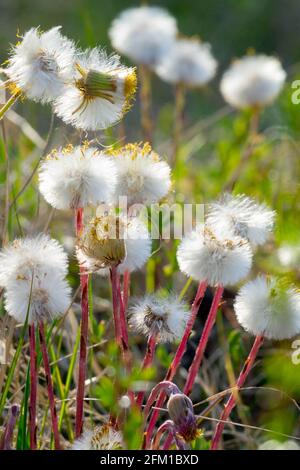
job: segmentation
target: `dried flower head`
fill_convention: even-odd
[[[84,234],[78,243],[77,252],[77,257],[80,265],[88,272],[101,271],[108,267],[117,266],[120,273],[127,271],[131,272],[140,269],[145,264],[151,253],[151,241],[146,227],[139,219],[135,218],[126,219],[122,215],[118,216],[112,213],[99,216],[91,220]]]
[[[45,32],[41,32],[38,28],[32,28],[26,33],[18,44],[14,46],[5,71],[13,84],[25,95],[30,99],[37,101],[46,102],[52,101],[57,98],[62,91],[64,84],[68,82],[72,76],[76,49],[73,42],[61,35],[60,31],[61,27],[57,26]]]
[[[81,437],[75,441],[72,447],[72,450],[119,450],[124,448],[124,445],[121,433],[116,431],[108,424],[95,428],[94,431],[85,431]]]
[[[139,300],[131,307],[129,315],[129,325],[135,331],[148,337],[153,336],[157,337],[157,341],[164,342],[174,342],[182,337],[185,327],[189,317],[189,310],[187,306],[175,296],[169,296],[165,298],[157,295],[149,295]]]
[[[122,12],[113,22],[109,31],[109,35],[114,48],[121,53],[131,58],[135,62],[152,66],[157,62],[163,53],[167,51],[170,45],[177,35],[177,26],[175,18],[162,8],[150,6],[143,6],[135,8],[130,8]]]
[[[102,155],[96,148],[91,147],[87,144],[82,146],[78,146],[74,148],[72,146],[53,152],[41,163],[39,173],[39,188],[46,201],[54,207],[58,209],[75,209],[89,205],[97,205],[109,200],[116,184],[116,171],[114,162]]]
[[[133,144],[128,144],[121,148],[108,152],[115,164],[117,173],[117,182],[114,194],[114,202],[118,203],[119,197],[126,196],[128,205],[137,204],[142,204],[149,205],[157,202],[163,198],[167,194],[170,189],[171,185],[170,175],[171,171],[169,165],[164,161],[153,151],[148,143],[140,144],[137,143]]]
[[[65,279],[68,267],[67,256],[58,242],[45,235],[40,235],[34,238],[17,239],[10,245],[2,250],[0,254],[0,285],[5,288],[5,305],[7,312],[19,322],[25,323],[29,303],[30,303],[28,319],[29,324],[44,320],[51,320],[63,314],[67,309],[70,303],[70,289]]]
[[[190,87],[198,87],[204,85],[214,77],[217,67],[217,63],[211,52],[210,44],[201,43],[197,38],[180,38],[173,42],[169,49],[162,57],[155,70],[158,76],[163,80],[169,83],[176,84],[181,83]]]
[[[231,233],[236,236],[247,239],[252,245],[260,245],[265,243],[269,234],[272,230],[274,224],[275,212],[271,210],[264,204],[259,204],[254,200],[244,195],[240,195],[234,196],[226,193],[220,200],[210,204],[207,219],[208,224],[221,233]]]
[[[177,260],[181,271],[199,281],[206,281],[210,286],[219,285],[224,286],[234,284],[246,277],[251,267],[252,261],[252,252],[250,246],[247,241],[235,236],[228,237],[215,233],[208,225],[200,224],[198,227],[184,238],[179,246],[177,253]]]
[[[277,340],[288,339],[300,333],[300,293],[293,287],[287,285],[286,281],[270,277],[259,276],[254,280],[247,283],[240,290],[236,298],[234,306],[237,318],[239,322],[245,330],[255,335],[263,335],[267,338]]]
[[[286,73],[283,69],[278,59],[274,57],[263,55],[248,55],[238,60],[234,61],[227,71],[223,75],[220,86],[221,92],[225,100],[232,106],[237,108],[260,107],[270,104],[276,99],[282,88],[286,78]]]
[[[177,393],[171,395],[168,401],[167,406],[169,415],[175,426],[176,432],[187,442],[191,442],[199,436],[200,432],[197,427],[197,421],[194,413],[193,404],[189,397],[188,397],[182,393]]]
[[[114,55],[108,56],[105,51],[95,48],[79,53],[76,58],[75,71],[72,82],[65,86],[62,93],[55,102],[54,109],[58,116],[62,118],[64,122],[71,124],[77,128],[89,131],[93,131],[106,128],[118,122],[129,109],[136,90],[136,74],[134,68],[129,68],[120,64],[119,55]]]

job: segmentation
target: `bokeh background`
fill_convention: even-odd
[[[148,3],[165,7],[177,18],[180,31],[187,36],[197,35],[212,46],[212,50],[219,63],[217,77],[205,89],[190,91],[187,96],[185,115],[185,129],[180,149],[180,160],[176,169],[176,194],[170,196],[182,202],[206,202],[219,195],[239,160],[247,138],[249,113],[232,111],[224,102],[218,88],[221,75],[233,58],[241,56],[251,49],[261,53],[278,55],[288,73],[286,86],[276,103],[264,111],[261,117],[259,138],[251,159],[241,174],[236,186],[236,191],[246,193],[266,202],[277,211],[277,223],[274,236],[267,245],[257,253],[252,274],[266,272],[286,276],[300,287],[299,259],[300,209],[299,175],[300,106],[291,102],[293,80],[300,78],[300,44],[299,39],[300,5],[298,0],[200,0],[167,0]],[[34,25],[45,29],[62,24],[64,34],[75,40],[82,48],[101,44],[111,51],[107,30],[114,17],[125,8],[138,5],[138,2],[123,0],[0,0],[0,58],[2,63],[7,59],[10,43],[15,44],[17,32],[21,34]],[[300,401],[300,366],[291,362],[291,340],[280,344],[266,343],[257,367],[248,384],[259,388],[244,393],[239,407],[233,418],[247,424],[268,428],[284,433],[300,436],[299,411],[290,398]],[[238,373],[252,340],[239,329],[234,317],[232,306],[235,291],[226,291],[223,315],[219,317],[193,398],[196,403],[227,387]],[[21,128],[10,121],[6,124],[11,158],[11,182],[12,198],[20,191],[40,156],[50,123],[50,109],[27,101],[14,108],[39,135],[26,135]],[[150,292],[155,285],[168,290],[181,288],[185,282],[176,265],[175,246],[167,243],[147,268],[146,273],[134,276],[133,294],[142,294],[146,288]],[[11,212],[9,223],[10,237],[41,230],[48,221],[50,208],[38,197],[37,184],[35,176]],[[155,126],[154,147],[168,158],[170,154],[174,109],[174,89],[153,76],[153,118]],[[94,316],[92,323],[92,342],[101,344],[105,334],[105,326],[100,320],[109,309],[109,290],[105,280],[93,280]],[[228,435],[228,448],[253,448],[271,436],[259,430],[243,430],[232,427]],[[105,409],[115,406],[115,393],[112,381],[106,377],[90,393],[101,400],[101,405],[91,404],[91,420],[97,421]],[[50,225],[52,235],[60,239],[71,252],[74,240],[71,214],[56,214]],[[124,123],[127,141],[142,139],[138,96],[134,107],[126,117]],[[104,348],[94,348],[90,358],[90,375],[97,374],[107,366],[118,367],[112,348],[109,353],[110,360],[103,358]],[[54,132],[51,138],[51,147],[77,140],[76,134],[55,119]],[[158,376],[162,376],[172,356],[171,348],[159,347],[156,365]],[[75,314],[68,327],[71,334],[63,339],[63,350],[72,353],[79,311],[75,305]],[[1,199],[5,196],[4,186],[5,178],[4,151],[1,143]],[[137,444],[134,440],[136,422],[133,417],[127,431],[132,448]],[[102,136],[111,143],[119,137],[120,125]],[[199,334],[195,333],[183,365],[188,366]],[[75,289],[78,283],[76,263],[72,260],[70,280]],[[135,346],[136,357],[142,357],[144,344],[141,339]],[[195,285],[187,292],[187,300],[192,301]],[[68,362],[62,361],[62,378],[66,374]],[[207,430],[206,439],[210,437],[211,423],[203,426]],[[177,381],[182,382],[186,372],[184,366]],[[201,331],[205,315],[199,321],[197,331]],[[204,311],[209,307],[209,294],[204,303]],[[196,445],[206,447],[205,438]],[[213,415],[218,416],[220,410],[217,406]],[[270,388],[284,390],[284,395]],[[275,435],[276,439],[286,438]]]

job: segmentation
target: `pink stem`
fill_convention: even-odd
[[[123,303],[125,314],[126,314],[127,309],[130,290],[130,273],[127,269],[124,273],[123,278],[123,296],[122,294],[123,299]]]
[[[40,344],[44,365],[46,381],[50,408],[54,441],[55,449],[58,450],[60,449],[60,441],[59,436],[57,415],[56,411],[54,393],[50,367],[49,360],[46,343],[45,333],[44,326],[43,322],[39,322],[39,332]]]
[[[184,333],[173,360],[166,374],[165,379],[171,381],[175,375],[180,364],[183,356],[185,352],[187,343],[192,330],[203,298],[207,287],[207,282],[201,282],[198,287],[198,288],[192,307],[191,314],[186,326]],[[151,437],[159,415],[159,410],[155,409],[152,414],[147,428],[145,442],[147,448],[150,442]],[[157,408],[162,407],[165,399],[165,394],[162,392],[158,398],[157,405],[156,403]]]
[[[122,348],[121,332],[121,328],[119,318],[119,299],[118,280],[118,276],[117,267],[113,266],[110,270],[111,283],[112,287],[112,293],[113,315],[114,321],[115,335],[116,341],[118,345]]]
[[[151,335],[148,339],[146,352],[143,361],[142,368],[143,370],[147,368],[152,364],[154,357],[156,347],[157,339],[156,335]],[[141,407],[143,402],[145,393],[144,391],[140,391],[137,395],[136,404],[140,407]]]
[[[88,276],[85,272],[84,268],[80,267],[81,304],[81,321],[79,362],[78,377],[76,404],[75,434],[77,439],[81,434],[83,429],[84,415],[84,399],[85,385],[87,361],[88,328],[89,316],[88,289]],[[83,208],[77,209],[75,214],[76,218],[76,232],[77,238],[81,236],[84,227],[83,222]]]
[[[175,393],[180,393],[180,391],[176,385],[170,381],[164,381],[166,380],[163,381],[158,383],[152,390],[148,398],[144,411],[144,419],[146,420],[151,409],[152,404],[154,403],[158,396],[158,395],[163,393],[164,395],[169,394]]]
[[[36,350],[35,331],[35,327],[32,323],[29,327],[29,335],[30,357],[30,392],[29,415],[29,420],[30,442],[30,449],[35,450],[37,446],[36,431],[37,433],[36,418],[37,394],[37,357]]]
[[[155,450],[159,449],[159,447],[160,441],[164,433],[169,432],[172,437],[172,441],[173,440],[175,432],[174,425],[173,421],[169,420],[167,420],[159,427],[156,433],[151,446],[151,450]]]
[[[11,450],[12,441],[14,428],[19,414],[19,406],[17,405],[12,405],[10,411],[10,415],[4,432],[0,442],[0,450]]]
[[[259,335],[256,337],[250,352],[245,362],[242,370],[238,378],[236,385],[238,391],[244,384],[252,368],[256,358],[259,350],[262,344],[264,339],[263,335]],[[229,398],[225,405],[222,413],[220,419],[220,421],[217,425],[211,446],[211,450],[217,450],[225,425],[227,420],[236,404],[236,396],[232,392]]]
[[[170,447],[174,439],[174,435],[175,433],[170,430],[164,444],[163,449],[164,450],[169,450]]]
[[[202,361],[203,357],[207,344],[210,334],[214,325],[220,301],[222,297],[224,289],[222,286],[218,286],[216,290],[210,310],[202,333],[195,355],[192,363],[189,369],[187,378],[183,393],[187,395],[191,393],[200,365]]]
[[[117,285],[119,300],[119,313],[120,329],[120,333],[122,344],[122,348],[124,353],[126,353],[129,349],[129,343],[127,326],[126,313],[123,298],[121,291],[120,278],[120,277],[117,273]]]

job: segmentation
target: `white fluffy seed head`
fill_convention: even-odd
[[[141,269],[151,255],[151,240],[147,229],[144,223],[137,218],[128,218],[110,213],[110,214],[93,218],[81,240],[79,240],[76,252],[79,263],[87,272],[97,272],[101,274],[106,274],[109,267],[116,266],[121,275],[126,271],[132,272]]]
[[[70,302],[70,289],[65,279],[68,267],[67,256],[59,243],[45,235],[40,235],[34,238],[18,239],[0,252],[0,285],[5,288],[5,305],[7,312],[19,322],[25,323],[28,307],[30,301],[28,324],[55,319],[66,311]]]
[[[264,444],[259,445],[258,450],[300,450],[300,448],[298,444],[294,441],[293,440],[289,440],[282,442],[275,440],[269,440],[263,443]]]
[[[186,304],[181,301],[176,297],[172,295],[167,297],[163,297],[156,295],[149,295],[137,301],[131,308],[129,314],[129,324],[132,329],[138,333],[147,336],[145,337],[156,336],[158,342],[173,342],[181,339],[189,317],[189,310]]]
[[[127,56],[137,63],[153,66],[168,49],[170,45],[174,40],[177,34],[177,26],[175,18],[162,8],[150,6],[142,6],[135,8],[130,8],[122,12],[113,22],[109,31],[109,35],[113,46],[118,52]]]
[[[117,173],[117,182],[113,197],[113,202],[117,205],[120,197],[127,196],[127,205],[138,204],[150,205],[157,202],[167,195],[171,187],[171,181],[170,177],[171,171],[169,165],[164,161],[153,151],[148,143],[142,144],[134,143],[136,144],[128,144],[121,148],[107,153],[115,164]]]
[[[94,431],[88,430],[84,432],[80,438],[75,441],[72,447],[72,450],[119,450],[125,447],[124,446],[123,441],[121,433],[114,430],[109,424],[94,428]]]
[[[56,99],[62,91],[64,84],[68,82],[72,77],[76,50],[73,42],[61,35],[60,31],[61,27],[59,26],[42,33],[38,28],[32,28],[24,35],[22,39],[13,49],[5,72],[17,88],[30,99],[43,102],[43,103],[52,101]]]
[[[255,335],[263,335],[267,338],[277,340],[288,339],[300,333],[300,293],[293,287],[287,286],[285,282],[281,280],[259,276],[254,280],[250,281],[241,288],[236,298],[234,306],[237,318],[239,322],[245,330]]]
[[[177,255],[177,260],[181,271],[199,281],[206,281],[210,286],[221,285],[225,286],[234,284],[246,277],[251,267],[252,261],[252,251],[248,242],[240,237],[232,236],[227,237],[216,233],[207,225],[201,224],[184,238],[178,248]]]
[[[174,84],[182,83],[183,84],[190,87],[198,87],[204,85],[214,77],[217,67],[217,63],[211,52],[211,49],[209,44],[202,43],[197,39],[180,38],[173,42],[169,50],[163,55],[155,70],[158,76],[163,80],[169,83]]]
[[[90,147],[87,145],[75,147],[69,146],[63,150],[54,151],[41,163],[39,171],[39,188],[41,193],[49,204],[58,209],[75,209],[89,205],[96,205],[106,202],[110,199],[115,187],[116,181],[116,169],[113,161],[107,158],[99,152],[96,148]]]
[[[104,129],[117,123],[130,108],[136,89],[136,74],[134,68],[126,67],[120,63],[118,55],[114,55],[108,56],[105,51],[99,48],[95,48],[78,53],[74,70],[75,70],[73,80],[65,86],[61,94],[54,103],[54,110],[59,117],[65,122],[72,125],[77,128],[88,131],[93,131]]]
[[[278,96],[282,88],[286,78],[286,73],[283,69],[279,60],[275,57],[263,55],[248,55],[238,60],[234,61],[227,71],[223,75],[220,86],[221,92],[225,100],[234,107],[241,109],[251,107],[258,107],[265,106],[272,103]]]
[[[234,196],[229,194],[225,194],[222,198],[214,203],[210,204],[207,216],[207,223],[220,233],[231,233],[235,236],[247,239],[253,245],[260,245],[266,242],[268,236],[272,230],[274,224],[275,212],[271,210],[264,204],[258,204],[255,200],[244,195],[240,195]]]

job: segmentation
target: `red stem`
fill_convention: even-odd
[[[203,298],[207,287],[207,282],[203,282],[199,284],[198,288],[192,307],[191,314],[186,326],[184,333],[173,360],[167,372],[164,380],[171,381],[175,375],[180,364],[183,356],[185,352],[187,343],[192,330]],[[154,409],[147,428],[145,442],[147,447],[149,445],[154,427],[155,427],[159,414],[159,410]],[[162,407],[165,399],[165,394],[163,391],[158,398],[156,405],[157,408]]]
[[[119,297],[118,280],[118,276],[117,267],[113,266],[110,269],[110,273],[112,289],[112,293],[113,315],[114,321],[115,335],[116,341],[118,345],[122,348],[121,332],[121,328],[119,318]]]
[[[240,390],[243,386],[252,368],[256,358],[259,350],[262,344],[264,339],[263,335],[259,335],[256,337],[250,352],[245,362],[242,370],[238,378],[236,385],[237,390]],[[217,450],[218,446],[220,440],[227,420],[236,404],[236,392],[231,394],[228,400],[225,405],[222,413],[220,419],[220,421],[217,425],[211,446],[211,450]]]
[[[174,433],[170,431],[169,430],[168,436],[167,436],[163,446],[163,450],[169,450],[170,447],[174,439],[174,434],[176,433]]]
[[[84,268],[80,267],[81,304],[81,321],[79,362],[78,377],[76,404],[75,434],[77,439],[81,434],[83,429],[84,415],[84,401],[85,385],[87,362],[87,350],[88,338],[89,316],[88,289],[88,276],[85,272]],[[83,208],[76,209],[76,234],[78,238],[81,235],[84,227],[83,222]]]
[[[123,278],[123,296],[122,294],[124,309],[126,315],[130,290],[130,273],[127,269],[124,273]]]
[[[0,442],[0,450],[11,450],[13,435],[14,428],[19,414],[19,406],[17,405],[12,405],[10,411],[10,415],[5,429]]]
[[[151,391],[148,398],[144,411],[144,418],[146,422],[146,420],[151,409],[151,407],[156,400],[158,396],[158,395],[163,393],[169,395],[169,394],[173,394],[180,393],[179,389],[173,382],[164,380],[164,381],[159,382]]]
[[[60,441],[59,436],[57,415],[56,411],[54,393],[50,367],[49,360],[46,343],[45,333],[44,326],[43,322],[39,322],[39,332],[40,344],[44,365],[46,381],[50,408],[54,441],[55,449],[58,450],[60,449]]]
[[[117,274],[117,285],[119,301],[119,313],[120,331],[123,353],[126,353],[129,349],[129,343],[127,325],[126,312],[122,294],[121,291],[120,277],[118,273]]]
[[[142,368],[143,370],[147,368],[152,364],[155,352],[156,346],[156,335],[151,335],[148,339],[146,352],[143,361]],[[145,393],[144,391],[140,391],[139,393],[138,391],[136,402],[137,406],[141,408],[144,398]]]
[[[29,327],[29,335],[30,357],[30,392],[29,415],[29,419],[30,441],[30,449],[34,451],[37,447],[37,442],[36,435],[37,431],[36,418],[37,394],[37,359],[36,348],[35,331],[35,327],[33,323]]]
[[[222,297],[224,289],[222,286],[218,286],[216,290],[210,310],[202,333],[195,355],[192,363],[189,369],[187,378],[183,393],[187,395],[191,393],[200,365],[202,361],[209,337],[215,322],[218,309],[220,301]]]
[[[175,432],[174,425],[174,424],[171,420],[167,420],[159,427],[156,433],[151,446],[151,450],[158,450],[159,448],[160,441],[163,436],[163,434],[167,432],[171,434],[172,440],[173,440]]]

